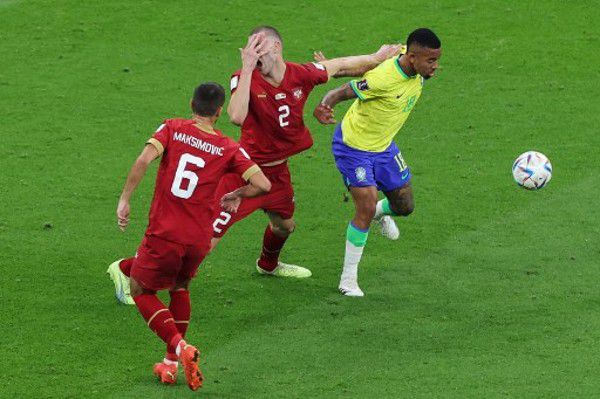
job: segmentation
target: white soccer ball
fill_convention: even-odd
[[[552,165],[546,156],[539,152],[533,151],[529,151],[520,155],[515,161],[512,168],[513,176],[518,185],[529,190],[535,190],[543,188],[551,179],[552,175]]]

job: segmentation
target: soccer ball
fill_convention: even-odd
[[[551,179],[552,175],[552,165],[546,156],[539,152],[533,151],[529,151],[520,155],[515,161],[512,168],[512,171],[514,179],[518,185],[529,190],[535,190],[543,188]]]

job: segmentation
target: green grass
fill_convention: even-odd
[[[340,4],[226,1],[216,2],[100,1],[0,1],[0,108],[2,112],[0,160],[0,302],[3,308],[0,329],[0,397],[154,397],[269,398],[594,397],[600,392],[600,294],[597,283],[600,254],[599,165],[600,127],[599,12],[594,1],[435,1],[424,4],[368,3],[352,0]],[[328,148],[332,129],[320,126],[309,114],[320,97],[338,81],[316,89],[307,106],[307,120],[315,138],[315,147],[291,162],[297,194],[297,230],[286,247],[283,259],[312,267],[314,277],[308,281],[284,281],[256,276],[252,267],[259,251],[266,218],[258,213],[235,226],[204,265],[192,289],[193,316],[188,339],[202,348],[206,386],[195,395],[184,384],[162,388],[150,374],[152,363],[161,358],[163,348],[132,307],[116,306],[105,271],[111,260],[133,254],[144,232],[155,167],[134,197],[132,226],[125,235],[117,231],[114,210],[127,171],[146,139],[164,118],[188,115],[188,98],[199,81],[215,80],[227,85],[230,74],[240,66],[238,50],[250,29],[261,22],[277,25],[284,36],[286,57],[293,61],[307,61],[315,48],[334,56],[371,52],[382,42],[401,41],[417,26],[432,26],[443,40],[442,71],[427,87],[398,140],[415,176],[416,213],[399,222],[403,238],[393,244],[372,233],[361,266],[361,285],[368,295],[362,299],[344,298],[335,291],[342,261],[345,226],[352,213]],[[529,148],[544,152],[554,162],[554,180],[541,192],[522,191],[513,184],[509,169],[515,156]],[[238,133],[224,118],[219,127],[236,138]]]

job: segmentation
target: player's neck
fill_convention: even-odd
[[[212,118],[208,117],[204,117],[196,115],[194,115],[193,118],[196,127],[201,130],[207,133],[213,134],[217,134],[216,133],[214,129],[214,122]]]
[[[409,63],[408,58],[403,55],[399,59],[399,65],[402,70],[407,76],[411,77],[416,75],[416,72]]]
[[[286,65],[284,61],[280,60],[274,64],[272,69],[268,75],[263,75],[264,79],[272,85],[276,87],[280,85],[284,78],[286,69]]]

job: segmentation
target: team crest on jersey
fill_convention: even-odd
[[[293,90],[293,94],[296,99],[298,100],[302,98],[303,96],[303,90],[301,88],[297,88]]]
[[[365,168],[361,167],[359,167],[355,169],[355,172],[356,178],[358,182],[362,182],[366,181],[366,172]]]

